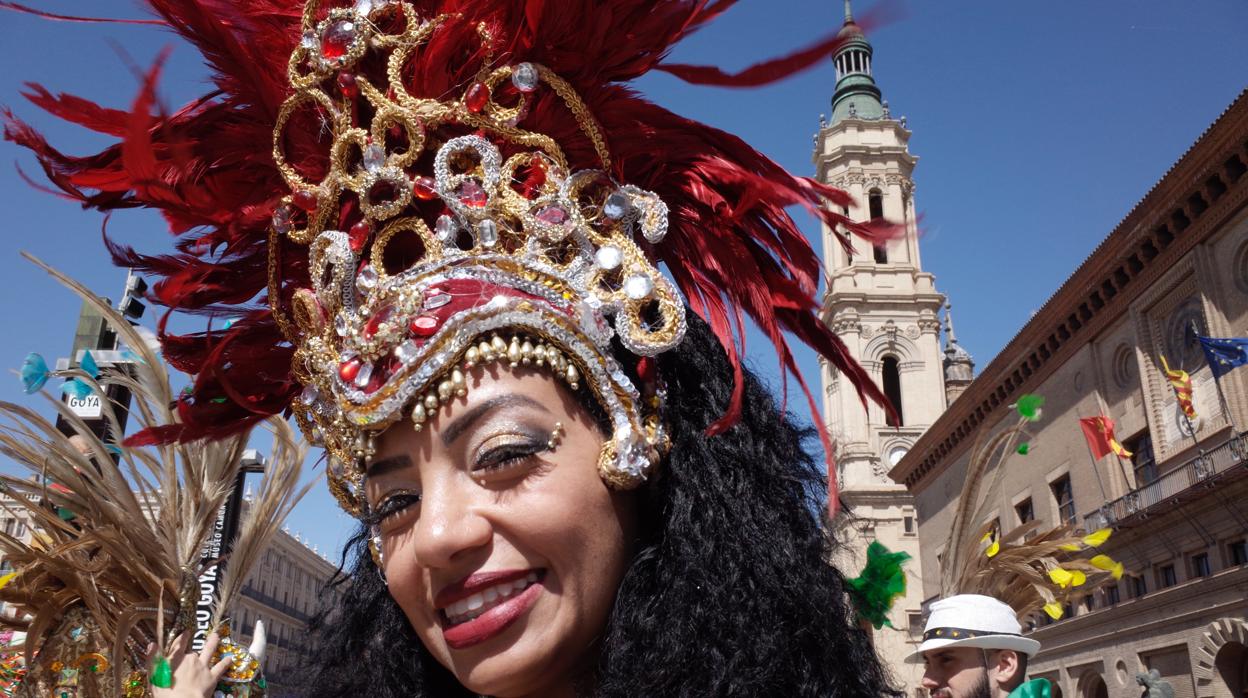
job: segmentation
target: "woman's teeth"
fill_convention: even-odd
[[[443,612],[451,625],[455,625],[466,622],[475,618],[524,590],[531,585],[537,582],[539,576],[534,572],[530,572],[526,577],[515,580],[494,585],[446,607]]]

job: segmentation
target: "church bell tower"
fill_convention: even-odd
[[[823,408],[833,438],[843,500],[854,516],[840,533],[846,551],[838,561],[847,576],[856,575],[865,561],[865,550],[872,540],[910,554],[908,594],[895,603],[888,627],[874,633],[877,652],[908,693],[919,686],[921,670],[902,661],[918,644],[922,628],[916,509],[904,486],[889,479],[887,473],[947,407],[946,364],[951,359],[941,347],[943,296],[936,290],[934,276],[921,267],[912,174],[918,159],[907,150],[910,134],[904,118],[893,118],[872,73],[873,48],[853,18],[849,0],[845,0],[843,43],[834,57],[837,78],[829,119],[821,118],[813,159],[818,180],[849,192],[858,205],[841,211],[858,222],[881,218],[904,227],[905,235],[876,247],[854,237],[852,253],[843,249],[844,230],[823,229],[823,245],[828,284],[820,315],[894,403],[898,417],[895,421],[875,404],[865,410],[854,388],[826,363],[822,366]],[[969,356],[958,346],[955,368],[969,377]]]

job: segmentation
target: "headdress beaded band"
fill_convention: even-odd
[[[778,80],[828,57],[839,43],[835,37],[731,77],[711,68],[661,63],[673,44],[724,11],[706,0],[603,0],[594,16],[611,19],[611,32],[566,25],[553,3],[366,0],[336,2],[267,0],[262,14],[231,3],[164,0],[151,3],[164,20],[199,44],[216,71],[217,92],[174,114],[153,116],[155,70],[131,113],[103,129],[125,135],[125,157],[66,158],[23,123],[11,120],[7,135],[37,152],[56,185],[97,209],[144,206],[162,210],[180,239],[177,257],[152,257],[114,246],[116,261],[160,277],[153,299],[173,310],[239,314],[226,330],[162,338],[167,360],[197,378],[178,404],[179,423],[147,430],[127,441],[134,445],[219,437],[290,409],[310,439],[328,449],[331,489],[348,512],[362,516],[360,487],[375,435],[399,423],[422,427],[443,405],[468,390],[468,372],[485,362],[534,367],[590,392],[610,421],[599,472],[613,487],[634,487],[652,473],[668,445],[662,422],[663,382],[653,358],[679,345],[686,326],[686,304],[710,323],[736,372],[736,389],[711,434],[732,426],[741,411],[741,326],[749,315],[774,343],[783,369],[799,375],[784,332],[809,344],[867,400],[888,401],[816,313],[820,260],[784,208],[802,204],[835,230],[875,240],[894,231],[853,222],[838,211],[855,203],[842,191],[790,174],[734,136],[673,114],[629,91],[623,84],[655,68],[692,82],[745,86]],[[35,101],[68,119],[86,121],[78,105],[35,91]],[[81,188],[86,180],[106,188],[94,194]],[[93,109],[94,125],[114,116]]]

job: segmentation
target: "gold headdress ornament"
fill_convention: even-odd
[[[0,599],[16,613],[0,620],[0,625],[27,633],[21,650],[29,670],[17,695],[61,695],[53,688],[74,686],[77,695],[107,698],[147,694],[147,644],[153,642],[165,655],[171,651],[174,637],[206,621],[209,627],[223,627],[225,610],[237,596],[248,573],[282,521],[315,480],[299,484],[305,449],[285,421],[271,420],[273,446],[258,493],[245,512],[215,602],[215,617],[197,618],[204,547],[214,532],[219,513],[235,485],[249,434],[176,446],[134,448],[103,441],[60,400],[46,395],[50,404],[75,433],[69,437],[31,409],[10,403],[0,404],[0,452],[30,472],[31,477],[0,476],[0,488],[10,511],[29,523],[30,542],[0,533],[0,549],[15,571],[0,579]],[[29,357],[22,376],[29,393],[37,392],[52,376],[76,380],[84,390],[105,396],[108,386],[123,386],[133,395],[130,416],[140,428],[174,422],[174,392],[160,358],[129,322],[86,288],[30,258],[100,312],[134,359],[132,371],[114,369],[49,371],[37,354]],[[234,678],[248,677],[247,653],[225,641],[238,661]],[[116,405],[104,398],[103,415],[113,433],[120,433]]]
[[[466,392],[465,372],[493,360],[549,368],[575,388],[584,382],[610,414],[613,430],[599,461],[601,476],[625,489],[643,481],[666,446],[658,414],[659,386],[636,386],[612,356],[612,337],[638,356],[651,356],[676,346],[685,331],[684,307],[674,287],[645,256],[634,235],[657,244],[666,233],[668,210],[656,194],[612,181],[602,130],[571,87],[545,67],[528,63],[491,69],[460,94],[441,101],[411,95],[399,70],[443,20],[421,18],[409,3],[373,3],[321,13],[315,0],[304,10],[305,39],[290,58],[290,83],[295,90],[280,110],[273,154],[291,191],[276,212],[273,233],[307,245],[313,288],[295,291],[289,339],[296,345],[295,374],[305,389],[294,410],[305,430],[318,434],[334,459],[330,487],[347,510],[359,515],[363,460],[373,454],[372,436],[405,416],[418,428],[441,406]],[[512,125],[528,107],[529,95],[544,85],[556,94],[592,143],[602,169],[570,171],[567,158],[553,139]],[[282,142],[294,111],[311,103],[325,109],[333,139],[328,174],[314,182],[286,163]],[[419,215],[403,214],[414,197],[446,206],[432,230]],[[387,66],[383,83],[352,72],[368,48]],[[354,100],[338,101],[325,90],[348,74]],[[428,133],[463,126],[480,132],[434,141]],[[362,215],[345,231],[335,229],[354,201]],[[503,107],[495,100],[505,81],[514,88],[515,103]],[[480,39],[485,51],[492,41],[483,24]],[[423,162],[432,162],[431,176],[416,173]],[[400,14],[398,33],[384,30]]]
[[[1122,564],[1095,550],[1111,536],[1108,528],[1081,535],[1071,525],[1061,525],[1041,532],[1039,520],[1027,522],[1006,532],[999,531],[996,522],[974,525],[986,517],[986,506],[991,494],[999,491],[1004,471],[1003,462],[1012,454],[1026,455],[1030,444],[1015,448],[1015,442],[1026,435],[1026,423],[1039,419],[1041,398],[1029,395],[1019,399],[1019,411],[1022,415],[1015,425],[989,437],[981,435],[973,446],[962,491],[958,499],[950,535],[941,566],[941,597],[959,594],[979,594],[996,598],[1013,608],[1021,621],[1042,611],[1056,620],[1064,614],[1064,607],[1071,596],[1089,593],[1098,586],[1121,578],[1124,571]]]

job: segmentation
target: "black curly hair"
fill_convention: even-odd
[[[593,677],[584,678],[581,693],[599,698],[676,697],[782,697],[896,696],[865,632],[857,624],[839,572],[827,562],[830,544],[819,517],[825,484],[823,470],[804,446],[812,434],[781,414],[768,390],[747,371],[741,421],[721,435],[707,436],[706,427],[722,415],[732,389],[732,373],[721,345],[703,322],[691,313],[688,333],[680,347],[657,358],[669,390],[664,417],[674,443],[661,475],[639,489],[640,542],[618,591]],[[388,590],[367,550],[367,536],[362,528],[346,545],[331,604],[311,621],[313,651],[304,672],[309,696],[393,698],[473,696],[423,646]]]

